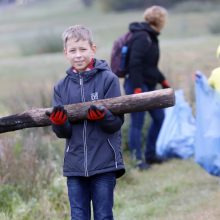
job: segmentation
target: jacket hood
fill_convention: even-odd
[[[105,60],[101,60],[95,59],[95,67],[93,67],[99,71],[101,70],[102,71],[106,70],[110,71],[110,67],[109,66]]]
[[[159,35],[159,33],[154,30],[148,23],[144,22],[134,22],[129,25],[129,29],[131,32],[146,31],[151,34],[155,35]]]
[[[80,75],[85,78],[84,79],[85,81],[90,79],[91,78],[96,74],[103,71],[110,71],[110,67],[109,66],[105,60],[101,60],[95,59],[95,64],[93,69],[92,70],[79,73],[73,72],[73,68],[71,67],[66,71],[67,75],[74,80],[79,80],[79,75]]]

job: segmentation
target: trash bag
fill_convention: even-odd
[[[185,101],[184,96],[183,90],[175,90],[175,96],[176,102],[174,106],[169,108],[165,108],[165,118],[161,129],[158,137],[156,146],[157,154],[164,159],[173,158],[187,159],[193,156],[194,152],[195,134],[195,119],[193,116],[191,108],[187,102]]]
[[[208,85],[208,81],[204,74],[198,71],[197,71],[196,75],[195,86],[196,108],[196,127],[197,127],[195,139],[195,161],[203,168],[209,173],[215,176],[220,176],[220,94],[214,90]]]

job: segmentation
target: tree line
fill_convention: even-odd
[[[106,11],[122,11],[132,9],[141,9],[154,5],[158,5],[163,6],[167,8],[170,8],[178,4],[188,2],[195,2],[202,3],[198,0],[143,0],[118,0],[81,0],[83,4],[87,7],[89,7],[93,5],[96,2],[101,5],[102,9]],[[218,0],[203,0],[203,3],[207,2],[210,3],[217,3],[220,1]]]
[[[94,3],[98,3],[104,11],[122,11],[132,9],[142,9],[149,6],[154,5],[160,5],[169,8],[181,3],[186,2],[201,2],[198,0],[119,0],[81,0],[82,4],[86,7],[91,7]],[[0,4],[9,4],[13,3],[22,4],[26,4],[30,2],[37,1],[42,1],[40,0],[0,0]],[[220,1],[218,0],[203,0],[203,3],[207,2],[212,3],[217,3]]]

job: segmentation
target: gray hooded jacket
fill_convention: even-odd
[[[61,138],[66,138],[66,145],[64,155],[64,161],[63,172],[64,176],[90,176],[101,173],[110,172],[115,172],[117,178],[123,175],[125,171],[121,149],[121,134],[120,129],[124,121],[124,115],[114,115],[108,110],[103,120],[99,121],[92,121],[86,120],[70,124],[69,120],[63,126],[53,125],[52,127],[57,136]],[[60,105],[65,105],[101,99],[116,97],[121,95],[119,81],[116,75],[111,72],[106,62],[102,60],[95,60],[95,66],[92,70],[81,73],[77,73],[73,72],[71,67],[67,72],[67,76],[56,84],[54,88],[53,102],[53,106]]]

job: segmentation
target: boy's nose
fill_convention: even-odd
[[[76,57],[81,57],[81,55],[80,51],[77,51],[76,53]]]

